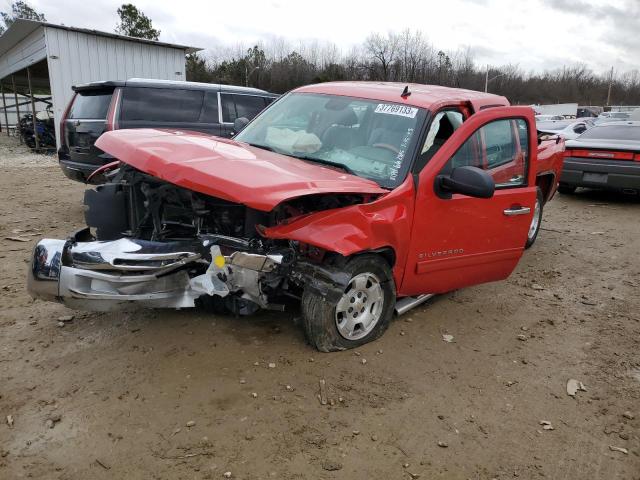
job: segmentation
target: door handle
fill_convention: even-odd
[[[503,211],[504,215],[509,216],[524,215],[529,214],[531,210],[530,207],[512,207]]]

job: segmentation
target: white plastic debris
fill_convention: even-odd
[[[229,292],[228,285],[217,277],[220,273],[227,274],[227,269],[225,265],[221,267],[217,265],[215,259],[222,256],[219,246],[215,245],[210,248],[210,252],[212,260],[205,273],[197,276],[190,279],[190,286],[194,291],[211,295],[217,295],[221,297],[226,296]]]
[[[566,386],[567,394],[570,396],[575,397],[576,393],[579,391],[586,391],[586,388],[583,383],[575,379],[569,379]]]
[[[543,430],[554,430],[554,428],[551,423],[550,421],[545,420],[541,420],[540,423],[540,425],[542,425]]]
[[[625,454],[625,455],[628,454],[628,450],[626,448],[609,445],[609,449],[612,451],[619,452]]]

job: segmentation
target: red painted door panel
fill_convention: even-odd
[[[536,194],[535,173],[530,156],[536,147],[535,123],[532,110],[526,106],[492,108],[474,115],[455,131],[419,174],[413,228],[405,273],[399,295],[412,295],[427,293],[440,293],[475,284],[504,279],[512,272],[522,254],[533,213]],[[496,121],[506,122],[507,118],[512,126],[521,125],[528,134],[528,145],[519,145],[527,137],[514,132],[511,138],[516,144],[510,153],[502,155],[513,155],[514,161],[510,165],[501,163],[489,171],[499,186],[491,199],[481,199],[455,194],[448,200],[437,196],[434,190],[435,177],[443,171],[450,159],[460,151],[467,140],[469,154],[478,157],[477,165],[485,168],[495,160],[495,151],[505,150],[504,146],[487,145],[492,141],[485,138],[484,131],[494,126]],[[518,215],[507,215],[522,208],[530,208],[529,213]],[[511,186],[507,183],[512,180],[522,185]],[[523,166],[518,174],[517,163]],[[526,158],[529,168],[521,162]]]

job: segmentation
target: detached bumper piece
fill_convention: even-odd
[[[60,302],[73,309],[96,311],[129,310],[140,308],[181,308],[194,307],[196,299],[203,295],[217,295],[223,297],[234,291],[241,291],[246,298],[262,306],[267,302],[260,289],[260,278],[262,273],[274,270],[278,266],[279,256],[267,256],[236,252],[226,258],[222,256],[217,245],[210,246],[211,261],[204,259],[202,253],[187,250],[179,243],[166,243],[123,238],[115,241],[97,241],[79,242],[68,240],[43,239],[35,246],[28,278],[28,290],[34,298]]]
[[[108,242],[76,242],[43,238],[35,247],[28,277],[28,290],[33,297],[51,301],[60,301],[71,308],[83,310],[104,311],[142,307],[163,307],[180,308],[194,306],[194,300],[201,294],[190,289],[190,279],[184,267],[200,259],[200,254],[184,251],[175,251],[175,245],[124,239]]]

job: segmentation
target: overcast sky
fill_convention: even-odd
[[[275,37],[294,42],[301,40],[333,41],[343,52],[360,43],[372,32],[400,31],[406,28],[419,29],[437,48],[453,50],[470,46],[478,64],[517,64],[525,70],[552,69],[582,62],[597,72],[603,72],[614,66],[618,72],[640,69],[640,0],[404,0],[383,2],[354,0],[239,0],[235,1],[189,0],[141,0],[132,2],[152,19],[155,27],[161,30],[160,40],[211,49],[222,44],[249,46],[258,41]],[[50,22],[109,31],[113,31],[118,20],[116,10],[123,0],[28,0],[30,4],[45,15]],[[0,0],[7,11],[10,0]]]

